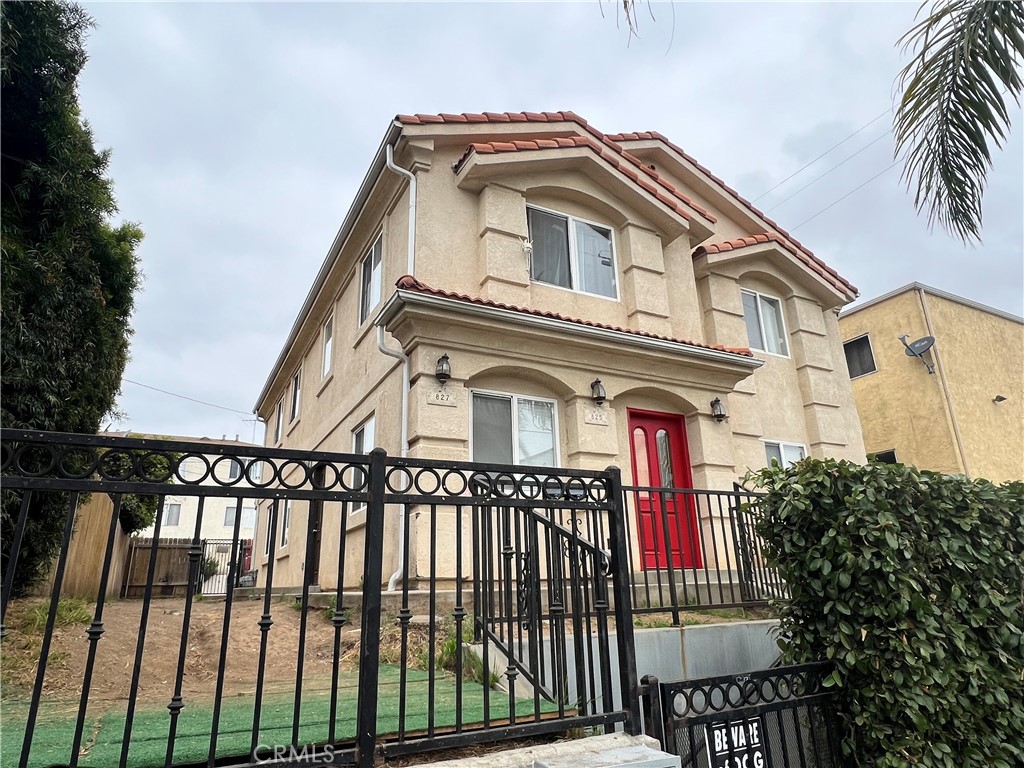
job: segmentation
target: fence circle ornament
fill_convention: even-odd
[[[279,483],[281,487],[291,490],[299,489],[306,485],[309,481],[309,469],[307,465],[299,460],[289,459],[279,467],[278,474]],[[290,478],[288,477],[291,467],[297,468],[298,472]]]
[[[414,485],[418,493],[429,496],[434,495],[440,490],[442,486],[440,474],[434,469],[430,467],[420,469],[415,475],[414,480]],[[430,485],[424,483],[424,477],[432,481]]]
[[[461,496],[468,490],[469,483],[464,473],[460,471],[450,469],[445,472],[441,479],[442,488],[447,495],[454,496]],[[449,484],[452,478],[457,480],[458,484]]]
[[[368,472],[366,466],[359,464],[347,464],[339,474],[339,483],[342,489],[351,492],[365,491],[368,483]]]
[[[130,451],[118,448],[106,452],[101,456],[98,469],[100,474],[105,480],[118,481],[124,481],[139,475],[136,465],[135,455]]]
[[[54,446],[44,445],[22,444],[15,448],[14,463],[20,474],[29,477],[41,477],[51,473],[57,463],[56,452]]]
[[[385,477],[385,484],[388,491],[397,494],[406,494],[414,485],[414,479],[412,474],[409,469],[403,466],[388,468]]]
[[[71,447],[61,454],[58,470],[61,476],[70,479],[86,479],[96,473],[99,457],[95,450],[87,448]]]
[[[180,455],[174,474],[178,482],[188,485],[196,485],[200,484],[210,475],[211,469],[211,465],[209,459],[202,453],[190,453]],[[185,476],[184,469],[188,463],[193,461],[198,461],[202,466],[199,477],[191,479]]]
[[[175,464],[167,454],[155,451],[149,451],[138,457],[137,465],[140,478],[145,482],[158,483],[162,484],[170,480],[174,473]]]

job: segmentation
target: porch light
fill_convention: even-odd
[[[607,395],[605,388],[599,378],[596,378],[591,384],[592,398],[596,405],[601,406],[605,402]]]
[[[451,378],[451,365],[447,353],[445,353],[436,361],[435,372],[435,376],[442,386]]]
[[[728,418],[725,408],[721,400],[717,397],[710,402],[711,412],[716,421],[720,423]]]

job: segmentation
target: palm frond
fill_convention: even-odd
[[[1024,3],[1015,1],[969,0],[940,0],[930,7],[930,13],[899,40],[905,49],[914,49],[914,57],[897,78],[904,94],[894,119],[897,158],[905,152],[903,180],[910,188],[916,185],[915,208],[927,212],[929,224],[937,223],[966,242],[980,240],[982,217],[981,201],[991,160],[990,144],[1000,148],[1006,138],[1010,121],[1005,94],[1010,94],[1019,106],[1022,83],[1020,63],[1024,56]]]

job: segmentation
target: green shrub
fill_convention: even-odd
[[[881,767],[1011,768],[1024,762],[1024,483],[996,486],[989,482],[922,471],[907,466],[807,460],[787,469],[772,467],[754,475],[766,496],[760,501],[759,531],[766,541],[770,560],[793,591],[790,601],[779,604],[781,643],[787,662],[832,659],[836,670],[826,682],[836,688],[845,731],[844,750],[850,765]]]

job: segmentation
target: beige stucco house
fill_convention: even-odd
[[[572,112],[397,116],[392,122],[262,390],[255,410],[267,424],[267,446],[352,452],[379,446],[394,454],[447,459],[592,468],[620,465],[626,483],[729,490],[748,468],[810,455],[864,460],[865,453],[838,327],[837,310],[856,298],[856,288],[660,133],[603,134]],[[305,518],[297,501],[274,549],[277,584],[301,582]],[[337,536],[323,536],[314,584],[336,588]],[[386,521],[385,567],[396,562],[397,524]],[[362,552],[358,510],[348,517],[352,552]],[[266,552],[267,506],[257,514],[257,552]],[[326,506],[322,531],[340,525],[339,511]],[[452,377],[442,384],[435,372],[446,354]],[[361,572],[354,556],[344,581],[354,584]]]
[[[867,450],[882,460],[914,465],[925,469],[989,479],[995,482],[1024,480],[1024,319],[1019,317],[919,283],[913,283],[844,311],[839,320]],[[921,339],[935,340],[919,359],[908,354],[906,345]]]

